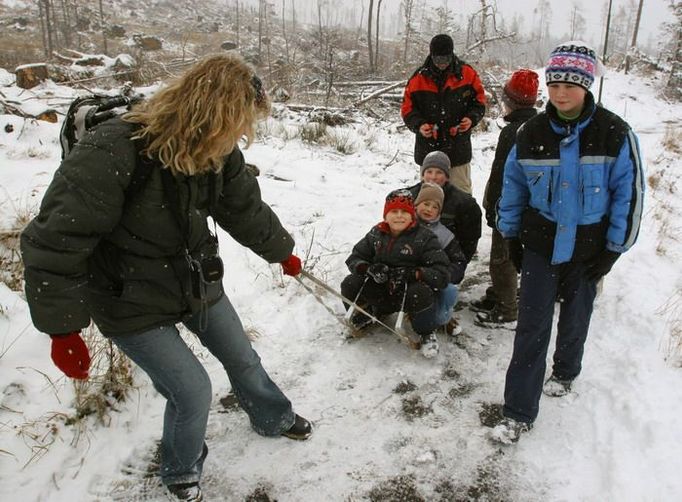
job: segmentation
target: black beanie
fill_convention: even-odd
[[[453,40],[449,35],[445,34],[438,34],[431,39],[430,46],[430,56],[444,56],[453,54],[454,48]]]

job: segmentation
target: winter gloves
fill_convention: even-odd
[[[301,260],[297,256],[292,254],[285,260],[280,263],[283,269],[283,273],[290,276],[294,277],[298,275],[302,270],[302,265]]]
[[[375,283],[379,284],[383,284],[387,282],[389,278],[389,268],[386,264],[380,263],[375,263],[367,267],[366,274],[373,279]]]
[[[496,222],[496,212],[493,210],[486,210],[485,213],[486,222],[487,226],[495,230],[497,229]]]
[[[402,292],[409,283],[419,280],[421,272],[418,268],[406,267],[397,267],[395,268],[391,268],[389,272],[388,289],[391,295]]]
[[[609,272],[614,264],[620,256],[620,253],[619,253],[605,249],[594,257],[586,262],[585,275],[588,280],[593,281],[597,281]]]
[[[523,247],[520,239],[516,238],[511,238],[506,240],[508,247],[509,253],[509,257],[517,271],[517,274],[521,272],[523,257]]]
[[[50,335],[52,340],[51,357],[55,365],[68,377],[78,379],[86,379],[88,376],[88,371],[90,364],[90,357],[88,349],[80,335],[80,331],[74,331],[66,334]]]
[[[377,284],[387,284],[388,288],[389,294],[393,294],[397,292],[402,292],[407,284],[419,280],[421,276],[421,271],[419,268],[407,267],[390,267],[383,263],[376,263],[370,264],[365,262],[361,262],[355,266],[355,272],[359,275],[367,275]]]

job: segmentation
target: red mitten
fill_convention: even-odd
[[[77,379],[86,379],[88,376],[88,371],[90,364],[90,357],[88,349],[80,335],[80,331],[74,331],[67,334],[55,335],[50,335],[52,340],[51,357],[54,363],[66,376]]]
[[[290,276],[296,276],[300,273],[302,269],[302,265],[301,260],[297,256],[292,254],[285,260],[280,263],[283,269],[283,273]]]

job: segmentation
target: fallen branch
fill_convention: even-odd
[[[359,100],[346,107],[346,109],[350,108],[357,107],[390,91],[400,86],[406,85],[406,81],[398,81],[388,86],[378,90],[372,93],[366,97]]]

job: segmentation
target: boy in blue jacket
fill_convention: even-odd
[[[558,295],[561,301],[552,373],[543,388],[546,394],[558,397],[569,392],[573,381],[581,371],[581,361],[599,279],[609,272],[619,256],[633,245],[638,235],[642,214],[645,182],[637,138],[628,124],[615,114],[597,105],[589,89],[601,68],[594,51],[582,42],[566,42],[552,50],[545,72],[550,100],[545,111],[522,125],[505,165],[502,195],[498,203],[497,228],[505,239],[520,239],[523,248],[519,314],[512,358],[507,371],[502,422],[493,429],[492,439],[505,443],[516,442],[521,433],[529,430],[537,416],[546,368],[545,361],[551,334],[555,301]]]

